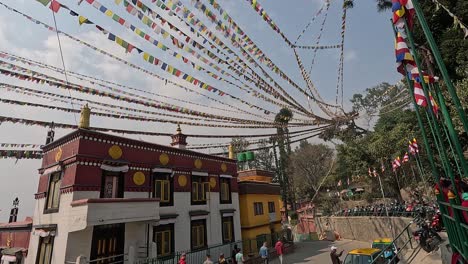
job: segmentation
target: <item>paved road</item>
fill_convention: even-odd
[[[339,251],[344,250],[342,259],[343,261],[348,251],[357,248],[369,247],[371,243],[349,240],[344,240],[333,242],[325,241],[320,241],[302,242],[298,243],[295,252],[289,255],[286,255],[283,264],[312,264],[310,263],[319,264],[326,264],[331,263],[330,256],[330,247],[333,245],[337,246]],[[433,254],[429,254],[419,249],[413,252],[408,252],[406,256],[408,261],[399,262],[403,264],[441,264],[440,256],[437,252]],[[279,262],[275,260],[269,263],[275,264]]]

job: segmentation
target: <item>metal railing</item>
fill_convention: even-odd
[[[235,245],[242,250],[242,252],[246,258],[255,258],[258,254],[260,248],[265,241],[270,245],[273,245],[282,234],[280,233],[276,233],[274,234],[268,234],[256,237],[258,239],[250,239],[223,244],[211,246],[203,249],[186,252],[177,252],[171,255],[154,258],[149,258],[134,262],[137,264],[177,264],[182,254],[185,253],[187,263],[204,263],[207,254],[211,255],[213,263],[216,263],[219,256],[223,253],[228,262],[232,257],[232,252]]]
[[[468,208],[460,206],[445,202],[439,201],[440,205],[445,207],[447,214],[442,212],[443,219],[443,223],[447,231],[451,247],[461,254],[465,260],[468,260],[468,223],[465,223],[465,218],[463,214],[468,214]]]
[[[396,263],[397,256],[399,259],[403,259],[403,254],[406,250],[406,248],[409,244],[410,249],[414,249],[412,241],[413,237],[410,228],[412,224],[413,223],[410,223],[399,234],[393,239],[392,243],[383,249],[382,250],[373,260],[371,264],[383,263],[381,259],[384,258],[385,252],[385,251],[389,250],[393,252],[394,250],[394,246],[401,245],[401,248],[398,248],[396,254],[392,254],[394,255],[389,259],[385,259],[385,263]]]

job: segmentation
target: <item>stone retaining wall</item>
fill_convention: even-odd
[[[316,218],[317,231],[319,234],[325,231],[336,231],[342,238],[363,241],[368,241],[370,247],[372,240],[385,237],[390,238],[394,237],[394,234],[398,234],[402,232],[407,225],[412,221],[412,218],[398,217],[371,217],[368,216],[364,217],[324,217]],[[410,229],[410,232],[416,228],[414,224]],[[402,238],[405,242],[408,237],[407,235]],[[393,227],[394,231],[390,228]]]

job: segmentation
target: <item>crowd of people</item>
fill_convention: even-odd
[[[236,244],[233,248],[231,258],[227,260],[223,252],[220,254],[217,262],[216,263],[221,264],[225,264],[229,263],[234,264],[243,264],[246,260],[242,251]],[[259,251],[258,255],[260,258],[262,264],[268,264],[270,259],[270,250],[268,247],[268,243],[265,241]],[[274,251],[279,260],[279,264],[283,264],[284,248],[284,244],[281,237],[279,238],[274,247]],[[204,260],[203,264],[211,264],[215,263],[212,259],[211,255],[207,253],[205,261]],[[186,254],[184,252],[179,259],[178,264],[187,264]]]

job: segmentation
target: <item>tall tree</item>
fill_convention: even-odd
[[[312,144],[306,141],[302,141],[296,149],[292,152],[290,159],[290,170],[294,179],[294,184],[293,188],[298,197],[311,199],[317,191],[318,192],[320,183],[325,176],[330,171],[334,154],[331,148],[323,144]]]
[[[268,147],[269,145],[269,141],[265,139],[261,140],[260,140],[258,144],[258,148],[264,148],[259,150],[255,153],[255,159],[254,164],[255,168],[264,170],[273,171],[275,170],[275,163],[272,151],[272,149]]]
[[[288,124],[293,116],[292,112],[286,108],[282,108],[279,112],[275,117],[275,122],[277,125],[277,134],[276,141],[278,146],[279,152],[279,163],[278,176],[282,191],[282,199],[285,204],[285,208],[287,208],[287,203],[294,204],[294,193],[290,192],[290,180],[287,175],[288,158],[290,151]]]

